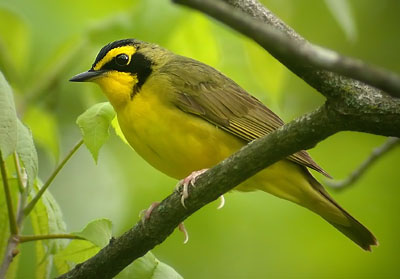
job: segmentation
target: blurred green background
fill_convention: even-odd
[[[32,129],[36,143],[39,147],[40,177],[47,178],[59,160],[81,137],[75,122],[77,116],[90,106],[105,99],[98,88],[91,84],[73,84],[67,81],[70,77],[89,68],[100,48],[108,42],[118,39],[132,37],[159,44],[179,54],[189,56],[211,65],[223,72],[265,103],[287,121],[316,108],[325,100],[304,82],[292,74],[253,42],[217,22],[198,13],[162,0],[91,0],[87,1],[17,0],[0,0],[0,67],[13,87],[19,114]],[[184,222],[190,234],[190,243],[183,245],[183,234],[176,232],[153,251],[158,258],[173,267],[185,278],[400,278],[398,263],[399,248],[400,174],[397,170],[400,162],[400,148],[397,148],[379,162],[351,188],[333,195],[338,202],[373,231],[379,240],[380,246],[369,253],[363,251],[319,217],[293,204],[259,192],[245,194],[233,193],[226,195],[226,206],[221,210],[216,211],[217,203],[210,204]],[[152,202],[162,199],[173,191],[176,181],[155,170],[112,133],[110,140],[101,151],[97,166],[86,149],[82,148],[63,170],[50,190],[60,204],[69,230],[78,231],[93,218],[106,217],[113,221],[115,236],[119,235],[138,221],[138,213]],[[266,6],[306,38],[315,43],[390,69],[400,73],[400,35],[400,1],[396,0],[325,0],[263,0]],[[358,133],[342,132],[326,140],[310,151],[316,161],[336,178],[344,178],[366,158],[373,148],[385,142],[383,137]],[[29,278],[33,268],[32,254],[34,244],[23,244],[19,278]]]

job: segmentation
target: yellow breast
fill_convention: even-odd
[[[153,83],[149,82],[143,86],[139,93],[135,95],[130,103],[117,112],[119,124],[127,140],[137,153],[153,166],[171,177],[182,179],[195,170],[210,168],[243,146],[243,141],[225,132],[214,125],[196,116],[184,112],[176,107],[165,98],[168,88],[165,83]]]

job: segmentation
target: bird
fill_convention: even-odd
[[[285,124],[279,117],[256,98],[248,93],[231,79],[212,67],[193,59],[176,54],[155,44],[133,39],[122,39],[107,44],[99,52],[92,66],[88,71],[78,74],[69,80],[75,82],[93,82],[99,85],[116,112],[118,122],[125,138],[133,149],[152,166],[169,176],[185,182],[183,197],[188,195],[188,188],[203,171],[212,167],[235,152],[248,143],[264,136]],[[260,190],[307,208],[323,218],[364,250],[371,251],[371,246],[379,244],[374,235],[336,202],[307,169],[312,169],[326,176],[331,177],[320,166],[316,164],[307,152],[303,150],[269,166],[233,189],[244,192]]]

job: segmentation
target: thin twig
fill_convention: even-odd
[[[386,154],[391,150],[398,144],[400,144],[400,139],[398,138],[390,137],[384,144],[380,146],[373,150],[369,157],[355,170],[349,175],[346,179],[338,181],[326,181],[325,184],[337,190],[342,190],[355,183],[359,179],[360,179],[365,172],[375,163]]]
[[[13,154],[14,163],[16,171],[18,184],[20,193],[23,193],[25,191],[25,187],[21,171],[21,166],[19,160],[18,155],[15,151]]]
[[[8,180],[7,172],[5,164],[5,162],[2,157],[1,150],[0,153],[0,166],[3,184],[8,213],[10,231],[12,235],[18,235],[18,229],[14,211],[13,203],[9,185]]]
[[[22,243],[26,242],[42,240],[53,239],[78,239],[85,240],[82,237],[71,234],[53,234],[49,235],[28,235],[18,236],[19,242]]]
[[[283,57],[290,63],[295,60],[297,65],[312,66],[318,69],[331,71],[363,82],[380,89],[395,97],[400,97],[400,76],[388,70],[381,68],[369,65],[360,60],[345,56],[333,51],[310,43],[302,40],[294,40],[282,32],[270,25],[255,19],[228,4],[221,1],[211,0],[174,0],[174,2],[194,8],[219,20],[245,35],[253,39],[274,56]]]
[[[28,216],[31,211],[34,207],[38,201],[50,185],[59,172],[64,166],[71,157],[79,148],[83,143],[83,139],[81,139],[71,150],[58,166],[53,172],[48,179],[28,205],[25,207],[24,212],[24,216]]]

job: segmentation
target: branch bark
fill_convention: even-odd
[[[327,102],[317,110],[287,124],[270,134],[249,144],[236,153],[202,175],[197,179],[195,188],[191,188],[190,196],[185,202],[187,209],[182,207],[179,193],[175,192],[162,201],[160,205],[154,209],[150,217],[145,223],[139,222],[131,229],[118,238],[113,240],[96,255],[58,278],[111,278],[120,272],[126,266],[165,240],[181,222],[203,206],[212,201],[264,168],[302,149],[309,149],[329,136],[344,130],[360,131],[382,135],[400,137],[400,99],[393,98],[374,88],[357,81],[303,63],[292,57],[286,57],[287,53],[280,53],[278,49],[282,46],[275,46],[270,49],[266,47],[274,56],[300,77],[327,97]],[[260,20],[274,29],[283,31],[290,40],[309,45],[307,42],[255,0],[223,0],[239,9],[239,11],[226,10],[235,17],[230,19],[225,13],[219,19],[237,28],[236,20],[242,24],[239,17],[245,17],[246,22],[255,25],[261,25]],[[185,0],[184,4],[191,5],[200,2],[210,8],[212,4],[221,5],[215,1]],[[211,14],[207,8],[204,12]],[[180,0],[175,2],[184,3]]]

